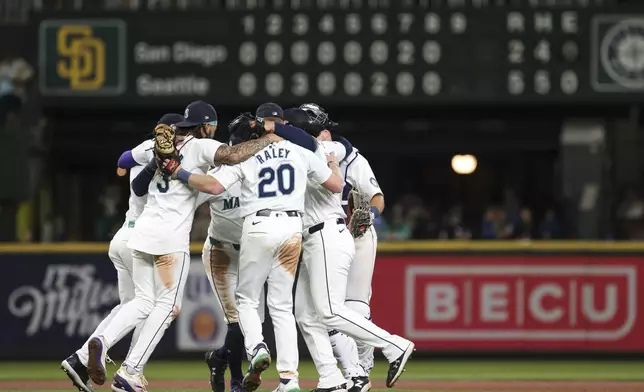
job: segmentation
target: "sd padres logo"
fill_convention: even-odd
[[[607,31],[601,43],[600,53],[601,57],[601,63],[607,75],[617,83],[629,89],[639,89],[644,88],[644,19],[629,19],[618,22]]]
[[[79,25],[61,26],[57,34],[57,49],[58,55],[62,57],[57,64],[57,72],[59,77],[69,80],[70,86],[73,90],[89,90],[98,89],[102,87],[105,81],[106,58],[105,49],[105,42],[98,38],[93,36],[93,30],[91,26]]]

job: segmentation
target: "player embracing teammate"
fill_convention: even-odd
[[[393,387],[414,349],[413,342],[382,330],[370,321],[369,305],[376,241],[372,220],[384,209],[384,197],[367,162],[347,140],[333,135],[329,131],[333,123],[319,106],[310,103],[284,112],[277,104],[269,103],[260,106],[255,117],[245,113],[230,124],[231,143],[224,145],[211,139],[217,127],[217,113],[211,105],[198,101],[186,107],[184,118],[174,126],[160,125],[155,129],[154,158],[133,182],[134,193],[139,196],[147,195],[147,202],[128,243],[132,251],[132,278],[136,293],[134,298],[119,308],[100,332],[88,341],[86,373],[98,385],[106,380],[105,362],[108,349],[139,323],[141,333],[115,376],[112,391],[146,392],[143,367],[168,326],[179,312],[190,259],[188,238],[195,208],[205,200],[211,204],[212,220],[204,250],[204,264],[213,289],[224,311],[229,328],[225,347],[207,354],[213,392],[224,392],[223,371],[230,365],[233,391],[255,391],[261,383],[261,374],[272,362],[262,335],[263,286],[268,282],[267,303],[275,329],[280,384],[274,392],[299,392],[298,353],[295,324],[297,320],[320,376],[317,392],[339,391],[364,392],[370,390],[369,373],[373,365],[373,347],[381,348],[389,363],[386,386]],[[357,202],[346,227],[341,194],[345,182],[358,191],[366,203]],[[251,363],[246,374],[240,381],[241,339]],[[294,302],[292,293],[299,256],[304,250],[295,300],[295,318],[292,312]],[[70,377],[81,390],[92,390],[85,378],[77,381]],[[344,376],[337,369],[335,356],[341,364]],[[199,192],[223,196],[198,197]],[[223,211],[236,208],[234,213]]]

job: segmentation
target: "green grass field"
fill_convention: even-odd
[[[585,362],[561,361],[438,361],[414,360],[409,363],[401,381],[401,388],[394,391],[405,392],[404,381],[417,383],[413,390],[418,391],[418,383],[424,381],[430,382],[438,380],[473,381],[541,381],[550,380],[565,381],[644,381],[644,361],[592,361]],[[72,391],[72,388],[62,389],[68,380],[59,369],[59,364],[54,362],[0,362],[0,390],[37,390],[43,392]],[[145,373],[151,383],[150,391],[167,392],[173,391],[210,392],[206,389],[185,389],[186,387],[176,387],[182,389],[155,389],[154,385],[161,386],[166,382],[180,383],[207,379],[208,372],[203,362],[174,362],[159,361],[148,364]],[[300,367],[300,379],[314,381],[318,378],[311,362],[303,362]],[[44,384],[48,381],[52,381],[52,387],[57,389],[40,389],[33,386],[23,389],[16,389],[15,381],[21,381]],[[265,373],[263,386],[272,388],[260,392],[270,392],[276,385],[277,372],[272,368]],[[380,383],[384,380],[387,367],[386,363],[378,362],[372,373],[372,379]],[[117,367],[110,365],[109,372],[115,372]],[[381,390],[371,389],[375,392]]]

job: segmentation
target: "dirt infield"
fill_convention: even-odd
[[[526,392],[644,392],[644,382],[582,381],[451,381],[401,380],[396,384],[396,388],[392,392],[397,390],[448,391],[471,391],[480,392],[485,391]],[[70,389],[71,385],[68,380],[36,381],[0,381],[0,390],[21,390],[25,391],[48,390],[61,390]],[[206,380],[163,380],[150,383],[149,390],[162,389],[166,390],[173,389],[184,391],[191,390],[205,390],[210,389]],[[303,388],[315,388],[315,382],[302,379],[301,384]],[[383,381],[375,381],[372,389],[386,389]],[[107,384],[97,389],[102,390],[111,390]]]

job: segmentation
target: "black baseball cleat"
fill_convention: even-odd
[[[312,392],[328,392],[341,391],[346,390],[346,384],[342,384],[337,386],[328,388],[317,388],[310,391]]]
[[[205,354],[205,361],[210,371],[210,385],[213,392],[225,392],[225,372],[228,366],[227,361],[218,357],[216,351],[210,351]]]
[[[231,387],[230,390],[232,392],[244,392],[243,388],[242,387],[242,381],[240,380],[231,380],[230,387]]]
[[[366,392],[370,390],[372,385],[371,384],[369,378],[365,376],[362,376],[358,377],[352,377],[352,379],[351,379],[353,383],[352,387],[348,389],[348,392]]]
[[[61,368],[72,382],[74,386],[81,392],[95,392],[90,381],[86,366],[82,364],[77,354],[75,353],[70,356],[61,363]]]
[[[389,363],[389,367],[387,375],[386,386],[389,388],[393,388],[395,384],[400,377],[403,372],[404,372],[404,368],[411,355],[415,351],[415,347],[414,343],[410,343],[407,348],[399,358],[394,361]]]

